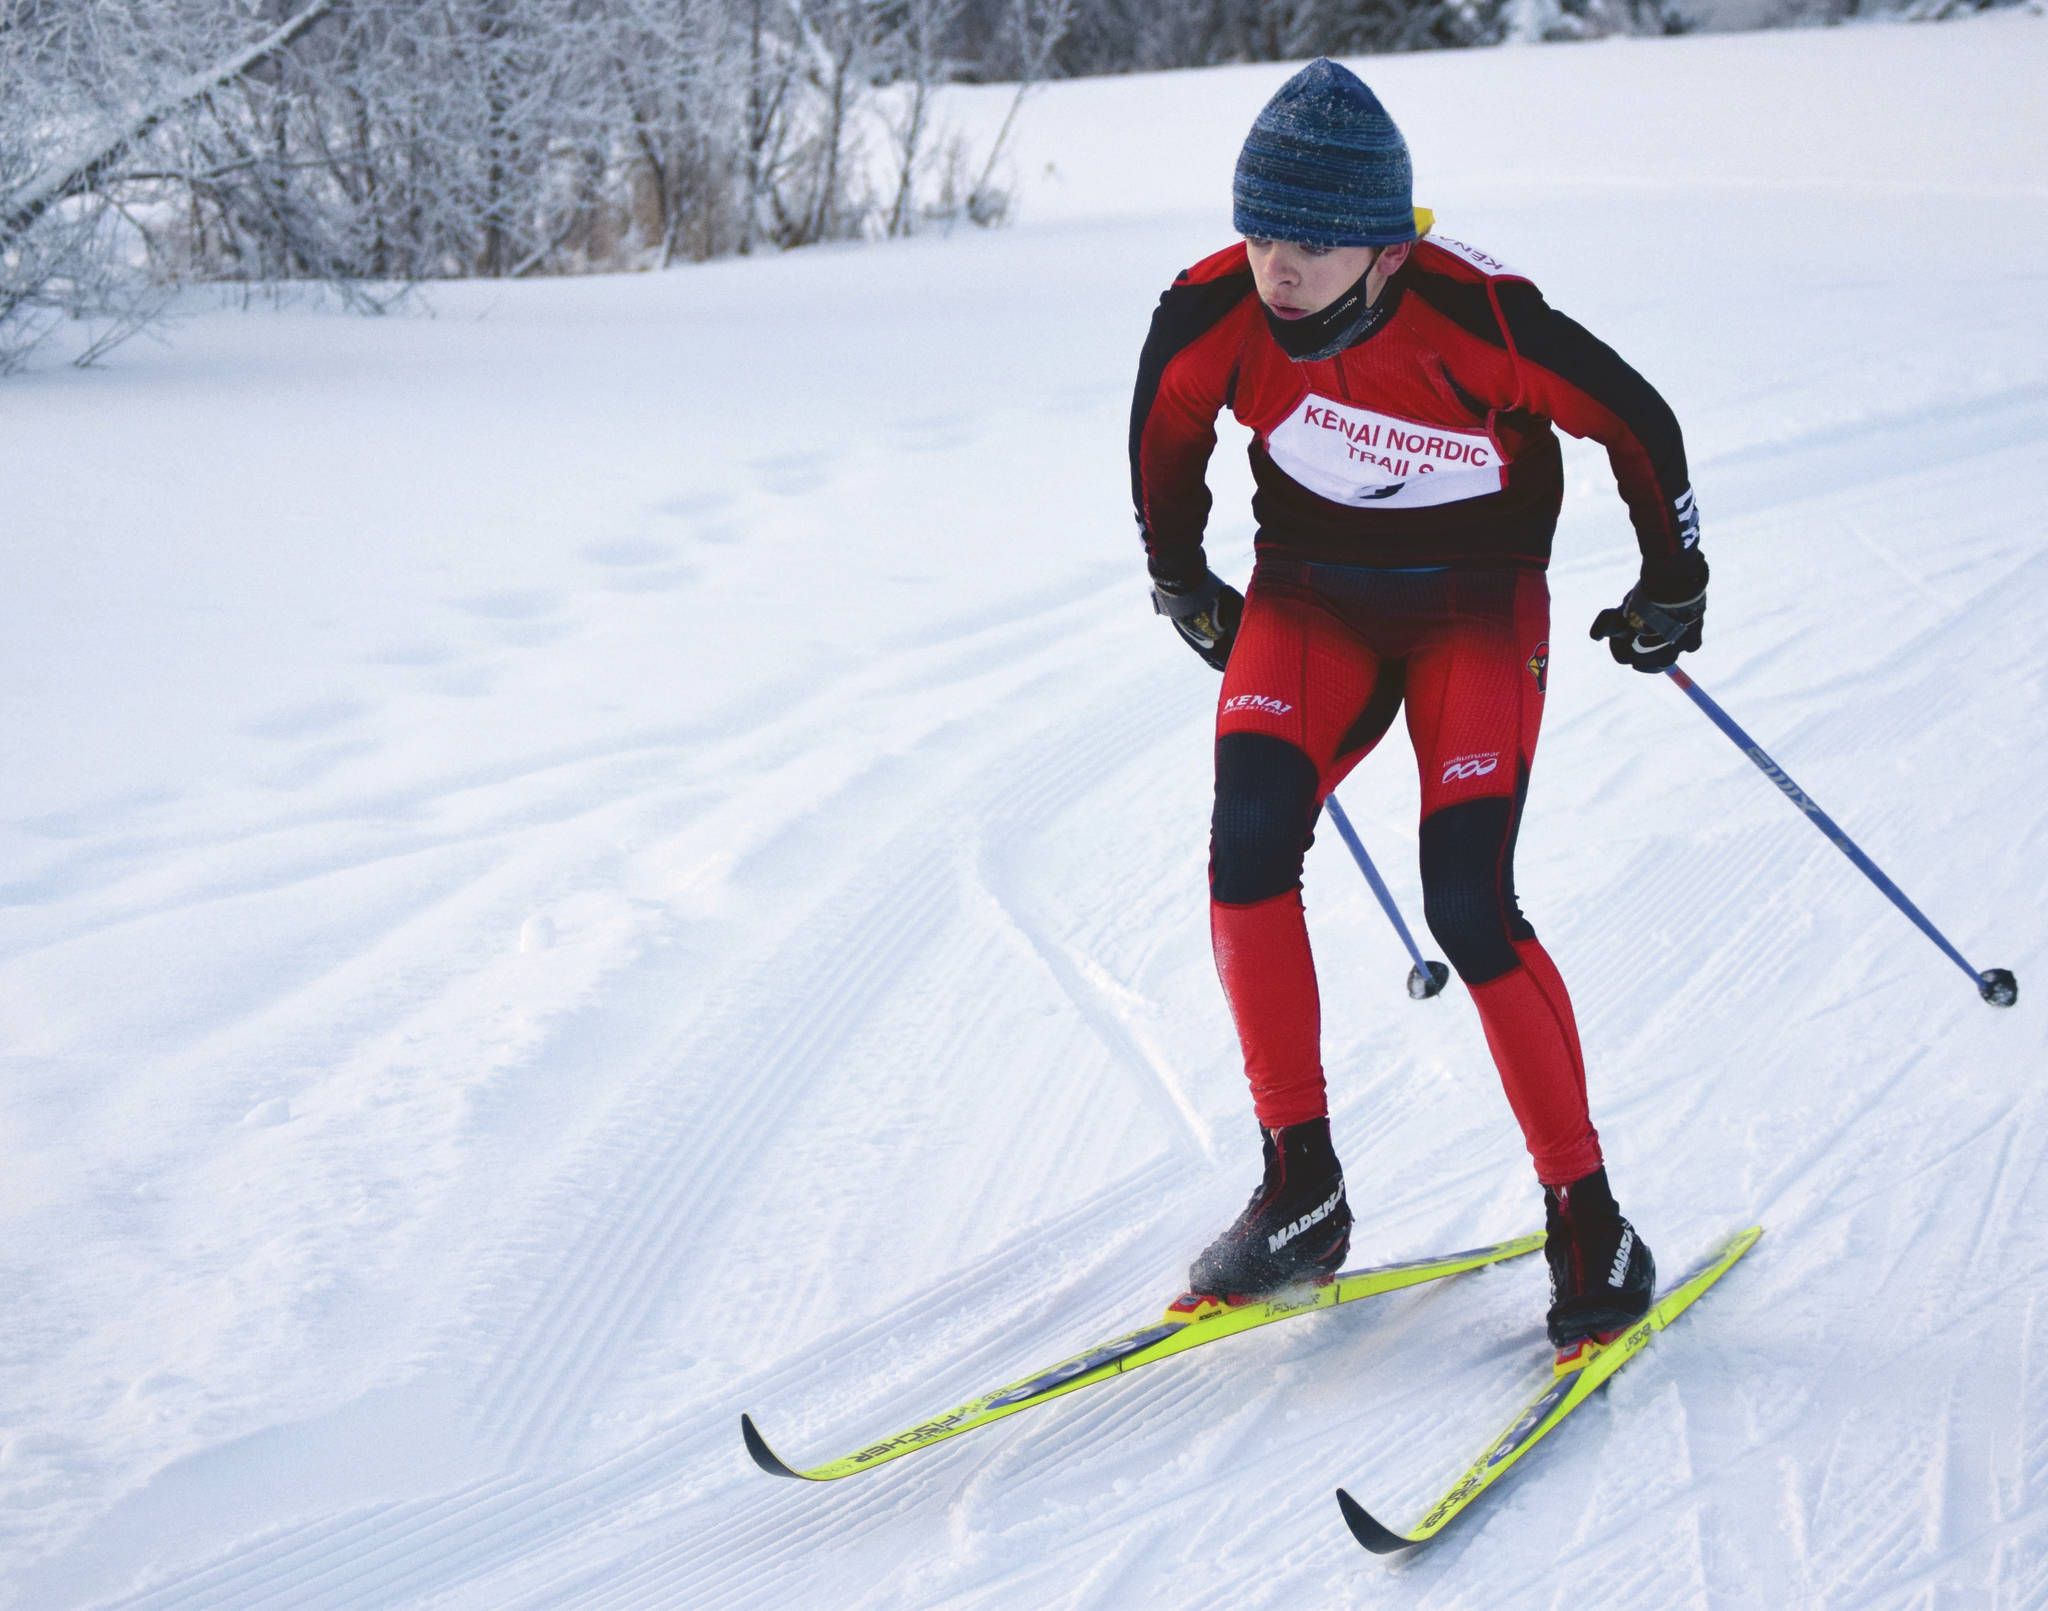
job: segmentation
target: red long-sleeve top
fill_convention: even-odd
[[[1326,361],[1295,361],[1274,340],[1241,243],[1185,270],[1162,297],[1140,363],[1130,435],[1134,500],[1153,576],[1173,587],[1197,583],[1207,567],[1201,542],[1211,502],[1204,475],[1224,407],[1251,430],[1258,551],[1323,562],[1377,566],[1545,566],[1562,497],[1561,457],[1552,424],[1605,445],[1642,550],[1644,578],[1653,598],[1689,598],[1706,577],[1681,433],[1672,412],[1655,390],[1608,347],[1546,303],[1531,281],[1462,242],[1422,239],[1382,293],[1387,314],[1365,338]]]

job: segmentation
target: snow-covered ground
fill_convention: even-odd
[[[1623,673],[1582,632],[1633,576],[1628,528],[1598,452],[1569,447],[1548,722],[1519,858],[1524,901],[1575,990],[1617,1188],[1670,1270],[1753,1218],[1768,1235],[1720,1289],[1427,1554],[1390,1566],[1349,1541],[1332,1487],[1406,1520],[1541,1375],[1542,1270],[1532,1261],[1242,1337],[829,1488],[772,1482],[740,1450],[742,1408],[794,1459],[822,1460],[1149,1317],[1250,1184],[1256,1145],[1202,907],[1213,678],[1147,610],[1122,461],[1130,377],[1152,300],[1175,270],[1227,241],[1230,158],[1279,67],[1071,84],[1033,98],[1017,146],[1018,228],[614,280],[437,288],[401,317],[198,310],[162,344],[0,385],[0,1136],[0,1557],[11,1607],[431,1607],[1815,1606],[2038,1607],[2048,1602],[2048,1043],[2041,1003],[2048,854],[2042,475],[2048,463],[2048,20],[2009,12],[1972,22],[1406,57],[1360,63],[1407,131],[1441,228],[1513,261],[1659,383],[1686,423],[1716,579],[1698,675],[1978,961],[2019,971],[2021,1005],[1996,1013],[1664,682]],[[1338,1137],[1362,1219],[1355,1262],[1404,1257],[1532,1229],[1539,1201],[1466,998],[1409,1003],[1400,948],[1332,835],[1309,859]],[[1343,796],[1414,919],[1414,782],[1398,733]],[[1241,581],[1251,539],[1236,438],[1219,454],[1215,559]],[[1002,93],[954,95],[955,123],[987,133]]]

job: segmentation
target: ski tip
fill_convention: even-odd
[[[741,1416],[742,1435],[748,1454],[762,1470],[772,1475],[802,1480],[802,1474],[790,1467],[775,1454],[747,1414]]]
[[[1351,1532],[1363,1547],[1377,1554],[1392,1554],[1412,1547],[1423,1541],[1393,1532],[1380,1523],[1344,1490],[1340,1488],[1335,1491],[1340,1509]]]

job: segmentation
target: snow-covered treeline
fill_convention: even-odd
[[[1071,21],[1052,53],[1053,73],[1062,77],[1218,65],[1525,42],[1564,41],[1628,34],[1651,35],[1833,23],[1881,16],[1932,20],[1987,8],[2000,0],[1073,0]],[[964,0],[954,47],[976,76],[1009,79],[1022,65],[1009,53],[1014,34],[997,25],[1007,0]]]
[[[956,68],[943,51],[962,0],[265,0],[221,6],[217,0],[0,0],[0,327],[13,315],[16,347],[33,331],[35,315],[106,306],[134,279],[320,279],[342,284],[628,267],[911,229],[936,214],[995,217],[1001,202],[986,182],[989,152],[972,154],[932,124],[930,91]],[[1063,0],[1011,0],[987,25],[1011,36],[1007,56],[1038,72],[1067,15]]]
[[[640,267],[860,236],[905,235],[932,219],[993,222],[1007,211],[999,159],[1026,89],[1047,77],[1598,35],[1683,32],[1694,26],[1838,19],[1870,8],[1934,16],[1989,0],[231,0],[0,0],[0,374],[66,314],[102,317],[88,355],[145,321],[167,282],[324,280],[368,306],[367,285]],[[1012,116],[975,146],[934,115],[934,91],[958,78],[1015,83]]]
[[[1065,77],[1136,71],[1498,44],[1509,39],[1565,39],[1617,33],[1666,34],[1688,30],[1687,0],[1166,0],[1076,0],[1073,19],[1056,52],[1056,68]],[[1008,76],[1000,53],[991,53],[997,75]],[[977,0],[983,9],[994,9],[1002,0]]]

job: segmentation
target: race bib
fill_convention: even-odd
[[[1428,426],[1310,394],[1267,436],[1267,451],[1275,463],[1292,478],[1324,498],[1356,507],[1426,507],[1488,495],[1505,487],[1505,466],[1489,436]]]

